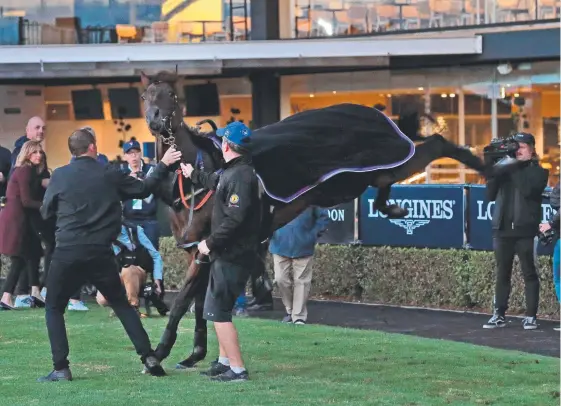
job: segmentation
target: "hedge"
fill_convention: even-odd
[[[318,245],[314,259],[312,289],[312,297],[388,304],[479,311],[492,312],[495,262],[493,252],[467,250],[427,249],[333,245]],[[540,255],[538,272],[540,279],[540,316],[559,316],[559,307],[553,286],[551,257]],[[163,238],[160,245],[165,264],[166,286],[176,288],[180,286],[184,276],[186,264],[184,254],[175,248],[175,241],[168,237]],[[524,314],[524,282],[517,257],[514,264],[509,314]],[[269,256],[268,271],[273,278],[272,260]]]
[[[428,249],[332,245],[318,245],[313,266],[312,297],[387,304],[491,312],[494,292],[494,278],[495,263],[493,252],[446,249]],[[175,247],[175,240],[170,237],[163,237],[160,244],[160,250],[164,260],[165,283],[167,289],[176,289],[181,286],[187,265],[185,253]],[[539,316],[559,317],[559,304],[556,299],[552,277],[551,257],[539,256],[540,295]],[[509,314],[524,314],[524,284],[519,262],[515,259],[509,308]],[[272,261],[269,256],[268,271],[272,278]],[[3,257],[3,274],[7,268]]]

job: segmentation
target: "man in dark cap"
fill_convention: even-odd
[[[148,238],[156,249],[159,250],[159,243],[160,231],[157,216],[158,207],[157,200],[153,194],[144,199],[131,199],[123,202],[123,217],[130,223],[142,227]],[[154,169],[154,165],[143,163],[140,143],[133,139],[123,145],[124,159],[126,161],[121,168],[125,173],[136,178],[142,179],[148,176]]]
[[[492,219],[495,258],[497,263],[494,309],[494,314],[483,327],[488,328],[504,327],[506,323],[505,318],[510,293],[511,279],[514,255],[518,254],[525,282],[526,316],[523,321],[523,329],[530,330],[537,328],[536,316],[539,302],[539,280],[536,270],[534,258],[534,238],[538,233],[542,214],[541,210],[542,194],[548,182],[548,171],[541,167],[535,149],[535,139],[530,133],[517,133],[513,139],[519,144],[515,155],[516,163],[507,171],[489,179],[487,183],[487,193],[489,201],[495,201]],[[513,160],[513,157],[508,157],[507,160]]]
[[[219,343],[220,354],[218,360],[212,363],[209,371],[204,373],[213,380],[223,382],[248,380],[248,374],[242,361],[237,332],[232,322],[232,310],[237,299],[244,290],[258,253],[261,218],[261,208],[258,179],[245,143],[250,140],[251,130],[241,122],[233,122],[224,128],[217,130],[216,134],[222,138],[222,152],[226,163],[221,176],[196,170],[190,165],[180,164],[184,175],[192,178],[194,183],[216,191],[211,223],[211,235],[197,246],[202,255],[210,255],[211,265],[210,277],[203,312],[205,320],[213,321]]]

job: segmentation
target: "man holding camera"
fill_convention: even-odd
[[[487,182],[487,191],[488,199],[495,202],[492,218],[492,225],[494,237],[494,249],[497,268],[495,292],[495,305],[493,317],[482,327],[487,328],[497,328],[506,326],[505,316],[510,293],[512,269],[515,254],[517,254],[520,262],[525,284],[526,316],[523,321],[523,327],[528,330],[537,328],[536,318],[539,299],[539,281],[534,260],[534,238],[537,234],[541,216],[542,193],[547,184],[548,172],[540,166],[535,150],[535,139],[530,133],[518,133],[513,138],[518,145],[515,155],[516,161],[514,165],[508,165],[508,169],[497,174]],[[505,160],[513,160],[510,156]]]

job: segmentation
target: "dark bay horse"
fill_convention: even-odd
[[[445,157],[454,159],[488,177],[494,168],[487,166],[467,149],[457,146],[438,134],[427,137],[418,137],[418,119],[404,118],[397,124],[411,140],[419,142],[412,157],[405,163],[394,168],[361,173],[343,172],[332,177],[288,203],[280,202],[262,193],[263,213],[262,241],[266,241],[274,231],[291,221],[309,206],[331,207],[354,199],[359,196],[370,186],[378,187],[375,208],[393,218],[405,217],[408,213],[407,209],[387,204],[392,184],[404,180],[423,169],[433,161]],[[167,325],[156,351],[160,361],[168,357],[175,342],[179,323],[194,299],[196,324],[193,353],[178,364],[177,368],[189,368],[205,358],[207,349],[207,325],[201,314],[209,275],[208,259],[197,254],[196,244],[206,238],[210,231],[210,221],[214,196],[212,191],[199,189],[177,172],[156,193],[170,208],[170,221],[173,234],[179,247],[186,251],[186,259],[189,263],[185,281],[172,307]],[[141,73],[141,80],[145,88],[142,96],[146,120],[150,130],[157,139],[157,150],[158,160],[163,154],[165,149],[172,145],[182,152],[182,161],[212,172],[221,169],[224,163],[221,156],[220,141],[211,133],[203,133],[199,127],[193,128],[184,123],[175,88],[176,76],[168,72],[161,72],[151,78]],[[263,261],[258,261],[255,272],[262,272]]]

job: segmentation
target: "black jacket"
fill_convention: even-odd
[[[206,240],[207,246],[211,252],[210,255],[212,260],[219,258],[226,261],[244,264],[255,260],[259,244],[259,240],[261,220],[261,208],[258,179],[250,160],[244,157],[238,157],[227,163],[221,175],[194,170],[192,176],[193,182],[209,189],[216,189],[211,224],[211,234]]]
[[[155,196],[150,196],[146,199],[143,199],[139,209],[135,209],[135,200],[128,200],[123,203],[123,215],[126,220],[136,220],[140,221],[147,220],[157,221],[157,200]],[[146,164],[142,163],[141,171],[145,178],[153,170],[154,166],[150,164]],[[130,175],[130,169],[128,165],[122,165],[121,170],[128,175]]]
[[[112,242],[117,238],[121,230],[122,209],[120,201],[133,198],[145,198],[155,191],[159,182],[167,172],[166,166],[161,162],[147,179],[142,181],[127,175],[114,165],[102,166],[95,159],[88,157],[79,157],[69,164],[55,170],[44,197],[43,204],[40,210],[43,218],[48,219],[56,216],[56,247],[83,245],[100,245],[109,247]]]
[[[560,210],[559,212],[560,204],[560,183],[558,182],[553,189],[550,195],[550,205],[556,212],[549,222],[552,228],[558,231],[560,230]]]
[[[6,148],[0,146],[0,171],[4,177],[4,181],[0,183],[0,196],[5,196],[6,192],[9,175],[11,172],[12,165],[11,162],[11,152]]]
[[[549,172],[540,166],[536,160],[520,161],[512,172],[489,179],[487,183],[487,196],[490,201],[495,201],[492,219],[493,232],[498,236],[531,237],[537,235],[542,216],[541,206],[542,200],[542,194],[547,184]]]

